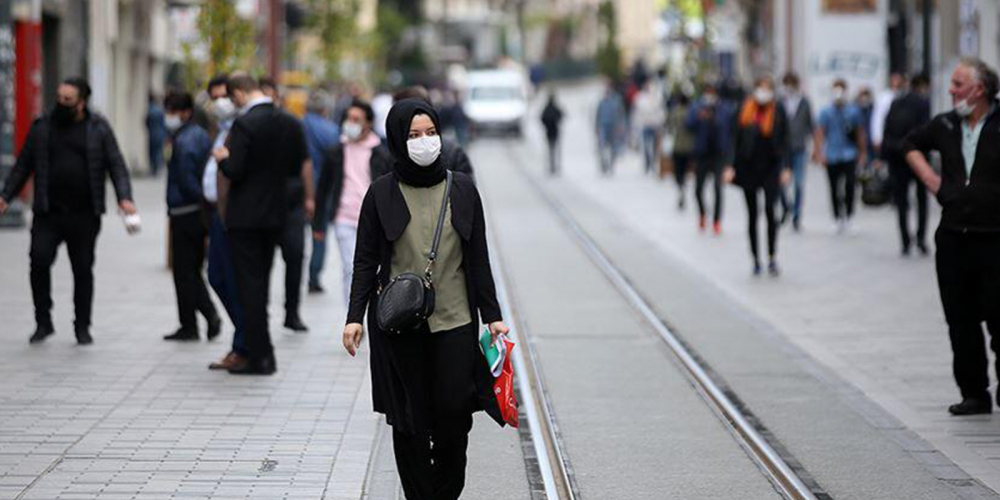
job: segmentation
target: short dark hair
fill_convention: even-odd
[[[421,99],[429,103],[430,103],[430,98],[427,89],[421,86],[410,86],[397,90],[393,95],[393,101],[396,102],[406,99],[412,98]]]
[[[793,86],[798,86],[800,82],[799,77],[796,73],[792,72],[787,72],[782,79],[782,83],[786,85]]]
[[[910,82],[911,89],[912,88],[927,86],[931,83],[926,73],[920,72],[915,74],[911,77]]]
[[[229,78],[227,74],[220,74],[211,78],[208,83],[206,87],[206,91],[211,92],[212,89],[219,86],[227,86]]]
[[[351,102],[347,109],[349,110],[352,108],[357,108],[363,111],[365,115],[366,120],[371,124],[374,120],[374,113],[373,109],[369,103],[359,98],[354,98]],[[343,116],[342,122],[346,120],[347,114],[346,111]]]
[[[189,111],[194,109],[194,101],[192,96],[189,92],[176,90],[168,93],[164,100],[164,109],[169,112],[172,111]]]
[[[262,89],[266,87],[272,88],[276,90],[278,89],[276,82],[273,78],[266,76],[258,78],[259,85]]]
[[[69,85],[76,88],[80,99],[84,101],[88,101],[91,94],[91,88],[87,80],[81,77],[70,77],[63,80],[62,84]]]
[[[261,89],[258,81],[246,74],[234,74],[227,81],[227,92],[231,94],[236,91],[248,92]]]
[[[845,79],[841,78],[838,78],[834,80],[833,85],[835,87],[841,87],[845,89],[847,89],[847,83]]]

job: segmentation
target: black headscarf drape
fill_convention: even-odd
[[[440,124],[438,115],[433,106],[421,99],[410,98],[396,102],[389,111],[386,122],[387,145],[394,158],[393,170],[399,179],[406,184],[417,187],[428,187],[436,185],[444,180],[446,176],[446,169],[443,161],[440,156],[434,163],[425,167],[416,164],[410,159],[407,147],[408,136],[412,119],[416,114],[423,114],[428,115],[440,133]]]

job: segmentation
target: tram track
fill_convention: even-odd
[[[618,293],[630,306],[638,319],[656,333],[671,354],[674,362],[694,389],[752,461],[782,497],[792,500],[827,500],[831,498],[777,439],[749,410],[738,396],[688,343],[656,313],[655,309],[610,257],[552,194],[525,170],[519,158],[514,157],[510,147],[504,147],[512,157],[509,163],[555,215],[559,223]],[[497,277],[498,294],[520,349],[515,349],[514,363],[523,412],[528,422],[529,432],[522,434],[522,439],[530,439],[538,461],[526,464],[529,468],[536,467],[547,499],[574,500],[581,498],[570,456],[566,449],[559,428],[558,419],[541,368],[541,362],[532,344],[530,333],[518,316],[518,297],[499,251],[492,256]]]

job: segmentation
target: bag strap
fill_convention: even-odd
[[[426,279],[431,280],[431,269],[436,259],[442,231],[451,189],[452,185],[453,175],[451,171],[447,169],[445,192],[443,197],[435,231],[431,250],[428,259],[428,263],[425,269],[425,275]]]

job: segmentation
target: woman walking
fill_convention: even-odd
[[[727,169],[727,180],[732,181],[743,189],[747,206],[750,248],[753,258],[753,273],[758,276],[761,272],[758,239],[759,192],[763,190],[768,239],[769,273],[776,277],[780,272],[776,259],[777,241],[779,223],[775,215],[775,206],[780,194],[780,187],[790,179],[790,171],[782,166],[787,144],[786,116],[782,106],[775,102],[773,82],[767,78],[758,78],[753,94],[744,101],[739,114],[734,143],[734,168]]]
[[[482,201],[470,177],[460,173],[449,174],[440,156],[439,118],[432,106],[421,99],[404,99],[392,106],[386,121],[387,143],[394,160],[392,172],[374,181],[362,202],[347,323],[343,335],[343,345],[353,357],[361,345],[366,308],[369,322],[374,411],[384,414],[393,431],[393,447],[402,486],[407,500],[446,500],[459,498],[465,482],[466,452],[473,411],[486,410],[501,426],[504,422],[492,390],[493,379],[478,345],[479,321],[487,325],[493,338],[509,331],[502,321],[488,255]],[[391,277],[407,272],[422,275],[427,267],[432,269],[435,306],[432,314],[415,328],[390,332],[380,328],[377,317],[380,295],[387,292]],[[436,257],[429,263],[435,232],[441,234]],[[438,218],[444,208],[444,221],[439,230]]]
[[[685,92],[678,90],[673,97],[673,105],[668,114],[668,130],[673,136],[673,145],[672,156],[676,182],[678,189],[678,209],[683,210],[686,202],[685,189],[686,180],[694,148],[694,138],[691,132],[685,125],[685,120],[690,108],[690,99]]]

